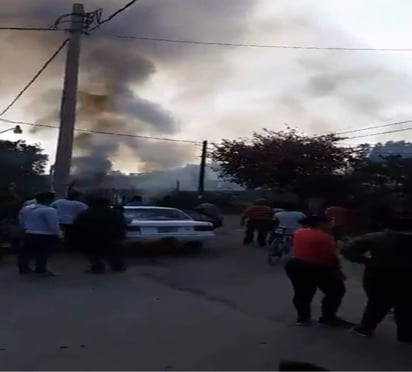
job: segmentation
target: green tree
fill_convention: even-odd
[[[216,146],[211,155],[212,160],[219,164],[221,176],[227,178],[248,188],[270,188],[276,190],[296,192],[303,197],[319,195],[325,196],[328,192],[336,192],[338,187],[345,193],[344,176],[350,172],[362,158],[365,152],[364,147],[343,147],[339,145],[341,138],[333,134],[314,136],[305,135],[293,130],[278,132],[264,130],[264,133],[255,133],[251,139],[223,140],[221,144]]]
[[[29,145],[22,141],[13,142],[11,141],[0,141],[0,186],[3,190],[7,189],[13,184],[16,190],[27,193],[37,191],[39,187],[44,187],[44,176],[41,175],[45,172],[48,157],[43,152],[42,148],[38,145]]]

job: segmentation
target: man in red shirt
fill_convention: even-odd
[[[345,328],[351,327],[353,324],[337,317],[337,312],[345,293],[344,276],[340,268],[338,253],[335,241],[332,236],[327,232],[331,229],[332,220],[324,216],[311,216],[301,222],[308,227],[297,230],[293,238],[292,257],[286,265],[286,272],[292,283],[294,290],[294,297],[293,302],[297,311],[298,315],[297,325],[309,325],[312,323],[311,314],[311,302],[318,288],[326,295],[322,302],[322,315],[318,322],[327,326]]]
[[[273,218],[274,213],[273,209],[268,206],[266,199],[261,199],[256,201],[253,205],[247,208],[242,217],[242,224],[243,226],[247,220],[246,227],[246,231],[244,240],[244,244],[247,245],[253,242],[254,238],[255,230],[258,234],[258,244],[262,247],[266,245],[267,241],[267,237],[272,228],[274,223]]]

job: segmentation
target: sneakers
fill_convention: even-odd
[[[364,337],[372,337],[374,335],[374,331],[366,329],[361,326],[359,326],[354,328],[351,330],[359,336]]]
[[[319,324],[325,326],[333,328],[341,328],[348,329],[352,328],[355,324],[347,321],[338,317],[334,317],[330,318],[321,317],[319,320]]]

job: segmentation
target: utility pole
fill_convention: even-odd
[[[199,174],[198,193],[199,196],[202,196],[205,190],[205,174],[206,170],[207,150],[208,143],[207,141],[203,141],[202,146],[202,150],[200,168]]]
[[[73,148],[74,134],[76,115],[77,94],[78,86],[78,74],[79,66],[81,37],[83,32],[84,18],[84,5],[76,3],[73,7],[71,18],[70,33],[70,40],[68,44],[63,92],[61,104],[60,119],[60,124],[57,149],[54,174],[54,189],[58,197],[62,197],[66,196],[70,173]]]

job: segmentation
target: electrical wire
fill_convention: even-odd
[[[39,27],[0,27],[0,30],[19,31],[60,31],[58,30],[53,28]]]
[[[343,140],[353,139],[364,138],[373,136],[382,135],[388,134],[401,132],[408,131],[412,130],[412,127],[408,127],[410,128],[406,128],[394,130],[381,132],[368,134],[344,138]]]
[[[329,46],[323,47],[315,46],[293,45],[284,45],[262,44],[236,43],[232,42],[198,41],[200,40],[188,40],[165,38],[138,36],[116,34],[102,33],[98,36],[110,37],[119,39],[134,40],[149,41],[169,43],[198,45],[232,47],[262,48],[269,49],[283,49],[318,50],[343,51],[368,51],[391,52],[412,52],[412,48],[379,48],[335,47]]]
[[[405,124],[410,123],[412,122],[412,120],[404,120],[406,121],[402,121],[385,124],[367,127],[356,129],[350,130],[334,133],[334,134],[338,135],[354,133],[368,130],[381,128],[388,127]]]
[[[188,40],[164,38],[114,34],[98,34],[101,36],[110,37],[119,39],[132,40],[149,41],[180,44],[204,45],[209,46],[243,47],[250,48],[277,49],[314,50],[345,51],[385,52],[412,52],[412,48],[378,48],[356,47],[341,47],[327,46],[323,47],[319,46],[295,45],[252,44],[246,43],[223,42],[192,40]],[[139,0],[133,0],[104,20],[101,20],[101,16],[102,8],[95,11],[85,14],[86,20],[85,25],[86,35],[97,29],[103,24],[108,22],[134,4]],[[63,23],[70,23],[63,19],[73,14],[69,13],[61,16],[55,22],[54,26],[49,28],[41,27],[0,27],[0,30],[23,31],[69,31],[59,29],[58,26]],[[88,28],[96,21],[98,24],[91,28]]]
[[[140,135],[112,132],[101,131],[89,129],[84,129],[76,128],[75,131],[81,133],[85,133],[107,135],[111,135],[115,136],[137,138],[142,139],[162,141],[193,144],[201,145],[202,141],[187,140],[181,139],[176,139],[164,137],[160,137]],[[51,125],[32,123],[7,119],[0,118],[0,121],[11,124],[22,125],[36,127],[57,129],[59,127]]]
[[[132,0],[121,8],[116,11],[104,20],[101,19],[102,12],[97,13],[97,25],[96,25],[90,29],[87,30],[87,33],[90,33],[97,29],[102,25],[108,22],[109,22],[118,15],[126,10],[137,2],[139,0]]]
[[[66,45],[70,39],[66,39],[57,49],[41,68],[28,83],[17,95],[4,110],[0,112],[0,116],[2,116],[11,109],[14,105],[23,95],[39,77],[47,68],[51,63],[58,55]]]

